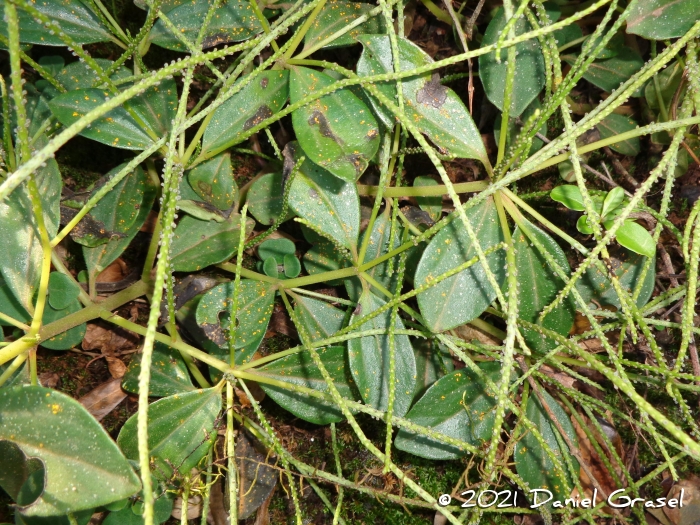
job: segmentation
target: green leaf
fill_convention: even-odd
[[[516,470],[525,482],[529,484],[530,489],[546,489],[552,492],[555,500],[563,500],[569,496],[574,486],[571,476],[566,467],[565,457],[570,459],[577,475],[579,471],[578,463],[569,450],[562,437],[563,448],[557,438],[559,431],[543,407],[535,394],[531,392],[526,409],[526,416],[534,425],[542,436],[544,441],[563,465],[565,479],[561,479],[554,471],[554,461],[549,457],[540,443],[531,432],[527,432],[516,444],[514,454]],[[569,417],[549,393],[541,389],[543,399],[574,446],[578,445],[577,437]],[[539,494],[541,502],[544,495]]]
[[[635,51],[627,47],[622,47],[617,55],[611,58],[603,60],[597,60],[590,65],[584,74],[583,78],[602,90],[610,93],[619,87],[624,82],[637,73],[644,66],[644,61],[640,55]],[[575,61],[576,57],[569,55],[561,57],[567,62],[572,65]]]
[[[283,199],[283,181],[281,173],[268,173],[263,175],[254,182],[247,193],[248,210],[257,221],[264,225],[272,225],[279,217],[282,211]]]
[[[252,355],[264,336],[273,309],[275,292],[274,286],[266,282],[243,279],[240,282],[236,337],[234,343],[234,348],[238,350],[244,348]],[[208,338],[221,348],[228,350],[228,333],[230,320],[229,314],[233,297],[234,282],[227,282],[216,286],[208,291],[199,302],[196,312],[196,321]]]
[[[149,387],[149,396],[162,397],[189,391],[194,389],[186,364],[178,351],[160,342],[154,342],[152,362],[150,370],[151,377]],[[131,361],[122,381],[122,387],[125,391],[137,394],[139,390],[139,375],[141,371],[141,363],[142,353],[137,353]]]
[[[47,0],[42,2],[32,3],[32,6],[60,27],[63,32],[79,44],[85,44],[108,41],[111,35],[109,29],[105,27],[97,16],[79,0]],[[22,9],[18,9],[20,33],[20,42],[52,46],[65,46],[64,42],[55,34]],[[0,6],[0,34],[8,38],[7,24],[5,21],[4,2]]]
[[[527,122],[535,113],[541,109],[541,104],[538,98],[535,98],[527,107],[519,119],[509,118],[508,130],[508,136],[505,143],[509,146],[515,143],[523,128],[523,123]],[[536,136],[533,140],[529,152],[530,155],[541,149],[544,143],[541,139]],[[494,135],[497,142],[499,140],[502,121],[500,114],[495,120],[494,125]],[[538,131],[543,136],[547,136],[547,123],[545,122]]]
[[[488,281],[480,261],[465,270],[446,279],[418,295],[418,303],[427,325],[434,332],[441,332],[471,321],[482,313],[496,297],[496,293]],[[425,249],[417,268],[415,278],[415,287],[423,286],[442,274],[457,267],[475,257],[476,253],[460,219],[457,215],[449,224],[438,232]],[[470,221],[483,251],[503,241],[503,236],[494,202],[491,198],[465,212]],[[485,259],[500,284],[505,280],[505,256],[502,250],[496,250]]]
[[[391,229],[391,212],[388,207],[378,215],[373,225],[364,261],[372,261],[386,254],[391,250],[400,246],[403,233],[403,228],[398,224],[395,234],[393,246],[389,245]],[[398,275],[389,273],[389,260],[369,268],[366,273],[375,279],[387,289],[393,292],[396,288]],[[352,278],[345,281],[346,288],[349,296],[352,300],[357,300],[362,292],[361,284],[358,278]],[[366,229],[363,233],[362,240],[370,231]],[[395,260],[394,265],[394,270],[399,261]]]
[[[25,516],[54,516],[91,508],[129,497],[140,488],[139,480],[122,454],[102,427],[79,402],[62,393],[38,386],[20,386],[0,389],[0,405],[2,409],[2,424],[0,428],[0,441],[7,440],[17,445],[28,458],[37,458],[43,463],[45,478],[41,493],[36,501],[21,509]],[[0,456],[0,464],[6,459]]]
[[[270,239],[265,241],[258,246],[258,255],[263,261],[271,257],[274,257],[281,261],[282,261],[285,255],[294,255],[296,248],[295,244],[291,240],[284,238],[280,238],[276,239]]]
[[[611,58],[618,55],[624,47],[624,35],[617,31],[610,39],[600,52],[599,52],[595,60],[601,60]],[[595,39],[591,49],[594,49],[604,37],[604,35],[600,35],[600,37]],[[593,38],[591,35],[589,38]]]
[[[619,135],[625,132],[630,131],[638,127],[638,124],[631,118],[613,113],[609,115],[598,124],[596,126],[600,134],[600,138],[604,139]],[[641,149],[639,137],[633,137],[626,140],[608,146],[613,150],[624,155],[635,156],[639,154]]]
[[[451,354],[445,347],[436,341],[431,339],[413,339],[413,345],[416,364],[417,376],[414,394],[414,400],[419,399],[431,385],[435,383],[440,378],[454,370],[454,366]]]
[[[360,204],[355,181],[347,182],[334,176],[327,170],[311,162],[307,158],[294,178],[289,195],[289,205],[295,213],[348,249],[356,250],[360,224]],[[297,147],[295,151],[296,156],[300,154]]]
[[[66,294],[65,290],[61,291],[56,289],[57,284],[60,287],[64,285],[63,279],[58,279],[53,275],[58,272],[51,272],[49,284],[49,300],[45,306],[43,317],[43,324],[48,324],[52,322],[57,321],[71,314],[78,312],[82,309],[82,305],[77,298],[77,290],[71,281],[73,288],[70,293]],[[85,322],[46,340],[42,340],[40,343],[42,347],[53,350],[67,350],[79,344],[84,338],[87,326]],[[65,299],[66,306],[58,310],[52,306],[51,295]],[[68,301],[67,298],[74,294],[73,298]],[[65,294],[62,298],[62,293]]]
[[[25,362],[25,364],[20,367],[12,374],[9,377],[2,386],[4,388],[8,388],[14,386],[27,385],[31,384],[31,381],[29,368],[29,364]],[[0,366],[0,374],[5,372],[10,367],[12,362],[11,361]],[[0,332],[2,332],[2,328],[0,328]],[[4,334],[2,338],[4,340]]]
[[[416,200],[420,208],[428,213],[434,222],[438,221],[442,214],[442,196],[435,196],[433,197],[416,197]],[[427,176],[419,176],[414,179],[413,185],[414,187],[437,186],[439,183],[432,178]]]
[[[124,252],[139,231],[150,213],[158,189],[141,167],[137,168],[125,177],[109,192],[105,195],[89,213],[92,218],[102,223],[107,231],[116,232],[119,236],[114,236],[106,243],[93,247],[83,246],[82,249],[90,279],[94,280],[100,272],[106,268]],[[124,168],[126,164],[121,164],[109,172],[93,191],[93,195],[98,190],[100,186]]]
[[[488,158],[481,136],[464,104],[453,90],[441,85],[437,75],[425,74],[402,81],[407,117],[444,153],[453,154],[460,157],[478,159],[484,164],[488,164]],[[394,68],[389,37],[385,35],[364,35],[359,39],[365,48],[357,64],[357,75],[362,76],[369,76],[381,73],[394,73]],[[398,45],[401,71],[405,71],[433,63],[429,55],[407,39],[398,39]],[[386,127],[391,129],[395,121],[394,116],[375,100],[371,98],[374,109]],[[377,84],[377,88],[393,102],[396,98],[396,82]]]
[[[615,274],[618,278],[622,287],[631,293],[636,287],[641,276],[642,270],[647,260],[646,256],[635,253],[624,248],[609,246],[610,258]],[[597,268],[589,267],[576,285],[584,300],[588,303],[593,298],[602,305],[611,305],[620,309],[621,305],[619,299],[607,275],[601,273]],[[648,302],[654,289],[656,260],[653,254],[649,269],[646,274],[636,304],[640,308]]]
[[[634,5],[627,19],[627,32],[649,39],[658,40],[680,37],[684,35],[700,17],[700,0],[645,0]]]
[[[276,279],[279,277],[279,273],[277,261],[275,257],[270,257],[265,260],[263,264],[263,272],[268,276]]]
[[[262,26],[247,2],[243,0],[224,0],[216,11],[207,28],[202,43],[202,49],[207,49],[220,44],[243,41],[262,31]],[[194,43],[202,27],[206,15],[213,0],[198,2],[184,2],[167,12],[168,18],[179,31],[179,34]],[[148,39],[157,45],[171,50],[189,52],[188,48],[171,32],[162,20],[158,20],[150,32]]]
[[[97,119],[86,129],[81,132],[83,136],[117,148],[133,150],[143,150],[152,145],[157,138],[167,133],[174,117],[177,103],[177,90],[173,80],[164,80],[159,85],[148,88],[143,94],[135,96],[125,105],[118,107]],[[103,104],[113,93],[99,89],[90,88],[74,90],[57,96],[48,103],[52,112],[59,121],[67,127],[89,112]]]
[[[348,343],[349,366],[360,394],[365,403],[380,410],[386,410],[389,398],[389,338],[386,334],[350,339]],[[409,338],[405,335],[395,335],[395,390],[394,415],[403,416],[408,410],[412,400],[416,376],[415,356]],[[351,319],[351,324],[383,306],[386,302],[367,290],[360,297],[357,308]],[[388,329],[391,317],[391,308],[385,312],[362,324],[357,330],[358,332],[376,329]],[[397,316],[394,323],[395,329],[405,329],[401,319]]]
[[[136,514],[137,510],[136,507],[138,504],[142,505],[142,501],[135,504],[127,506],[119,510],[110,512],[101,525],[144,525],[144,519],[142,515],[142,509],[140,514]],[[172,496],[167,493],[155,495],[154,506],[154,523],[158,524],[163,523],[169,519],[171,515],[173,507],[173,503]]]
[[[659,95],[664,106],[668,109],[679,86],[684,73],[684,67],[678,60],[674,61],[647,82],[644,90],[644,94],[646,101],[650,108],[658,112],[660,108]],[[656,82],[659,86],[659,92],[657,95]]]
[[[100,83],[100,81],[88,64],[81,60],[61,67],[54,75],[55,79],[68,91],[72,91],[85,88],[91,88]],[[120,67],[110,78],[115,81],[134,74],[125,67]],[[110,60],[101,58],[94,58],[95,62],[105,71],[114,63]]]
[[[625,199],[624,190],[618,186],[609,191],[603,202],[602,209],[600,214],[603,221],[612,218],[612,217]]]
[[[355,21],[359,17],[369,13],[374,6],[369,4],[342,0],[329,0],[318,15],[306,34],[304,40],[304,49],[308,49]],[[381,32],[381,24],[378,17],[374,16],[325,46],[324,49],[352,45],[358,43],[358,37],[362,34]]]
[[[3,248],[0,257],[0,273],[21,306],[28,312],[33,312],[33,299],[39,285],[43,252],[41,246],[40,235],[25,182],[0,203],[0,244]],[[42,206],[44,222],[50,238],[54,237],[58,229],[60,218],[60,200],[62,181],[55,159],[49,159],[44,167],[37,169],[35,179]],[[48,143],[44,137],[35,144],[39,149]]]
[[[51,350],[67,350],[79,344],[84,339],[87,328],[87,323],[82,323],[48,339],[42,340],[40,345]],[[44,310],[43,323],[48,324],[80,311],[84,307],[76,298],[69,302],[67,307],[60,310],[53,308],[50,302],[45,306]],[[52,291],[49,287],[49,295]]]
[[[188,172],[187,178],[190,185],[197,194],[206,202],[223,211],[229,210],[238,199],[238,188],[233,175],[233,169],[231,163],[230,153],[224,153],[200,164]]]
[[[295,312],[307,333],[312,341],[317,341],[331,337],[342,328],[345,314],[342,310],[333,306],[326,302],[301,295],[295,295]]]
[[[319,236],[315,236],[318,237],[313,241],[313,245],[304,255],[302,260],[306,271],[310,275],[316,275],[321,273],[339,269],[352,263],[334,246],[332,242]],[[336,286],[343,283],[339,280],[331,280],[325,282],[330,286]],[[309,231],[305,227],[304,231]]]
[[[178,96],[177,85],[173,79],[165,79],[157,84],[148,88],[141,94],[132,98],[127,104],[131,110],[157,138],[167,134],[170,130],[171,126],[176,114],[178,103]],[[122,89],[126,89],[133,84],[129,83],[122,86]]]
[[[584,235],[588,235],[592,234],[594,230],[589,221],[589,217],[587,215],[583,215],[578,218],[576,225],[578,231]]]
[[[5,282],[4,278],[0,276],[0,312],[5,314],[16,320],[27,323],[31,320],[31,317],[18,301],[9,286]],[[4,320],[0,319],[0,326],[12,326]]]
[[[555,188],[550,192],[550,196],[553,200],[561,203],[569,209],[576,211],[584,211],[585,207],[583,203],[583,198],[579,188],[575,185],[562,185]]]
[[[364,172],[369,162],[375,155],[379,146],[379,133],[378,124],[367,106],[349,90],[344,88],[322,97],[292,113],[292,123],[299,143],[309,160],[324,168],[337,177],[353,184]],[[290,102],[295,103],[313,92],[334,84],[336,80],[326,74],[304,67],[293,66],[291,71],[290,80]]]
[[[187,475],[206,455],[216,438],[215,421],[221,409],[221,393],[219,387],[182,393],[160,399],[149,405],[148,416],[148,436],[149,456],[156,459],[153,473],[158,479],[167,480],[176,469],[180,474]],[[128,459],[138,460],[137,413],[126,421],[119,434],[117,442]]]
[[[570,42],[577,40],[583,36],[583,34],[580,26],[574,23],[566,26],[553,32],[553,35],[557,43],[557,47],[561,47]]]
[[[656,250],[656,244],[648,231],[636,222],[627,219],[616,232],[615,235],[617,242],[626,248],[636,253],[649,257],[654,257]]]
[[[536,38],[532,38],[515,46],[517,56],[515,69],[514,86],[512,93],[510,109],[510,116],[514,118],[520,116],[528,105],[535,99],[544,86],[545,82],[545,69],[544,58],[539,44]],[[479,57],[479,64],[480,78],[488,99],[500,110],[504,111],[504,97],[506,78],[508,49],[501,49],[499,64],[495,51]],[[496,43],[506,25],[505,13],[501,7],[489,24],[484,35],[482,46]],[[531,26],[525,17],[521,17],[513,26],[516,36],[533,30]]]
[[[297,258],[293,255],[285,255],[283,259],[284,273],[287,278],[295,278],[300,274],[301,270],[301,264]]]
[[[211,265],[220,263],[230,258],[236,252],[240,235],[241,216],[237,214],[231,214],[228,220],[222,222],[214,221],[202,221],[188,216],[182,217],[175,230],[171,250],[171,262],[175,271],[196,271]],[[253,230],[254,220],[246,218],[246,238]]]
[[[209,151],[220,151],[241,141],[239,135],[280,111],[288,99],[289,93],[288,70],[281,71],[268,71],[264,72],[251,81],[239,92],[228,99],[212,113],[212,118],[203,134],[201,155]]]
[[[488,392],[484,383],[474,371],[464,368],[452,372],[437,380],[414,405],[405,417],[413,423],[479,447],[492,437],[496,401],[492,393]],[[432,438],[415,434],[402,428],[398,433],[395,442],[396,448],[424,458],[436,460],[455,459],[468,455],[466,451]],[[497,384],[501,376],[501,366],[497,361],[478,364],[484,374]]]
[[[214,221],[220,223],[225,223],[227,214],[215,206],[206,202],[198,200],[178,200],[178,208],[184,213],[202,221]]]
[[[566,255],[554,239],[542,230],[524,219],[513,234],[518,282],[528,284],[519,288],[519,304],[518,317],[529,322],[536,322],[542,310],[553,301],[564,286],[563,282],[549,265],[544,257],[532,243],[531,237],[541,244],[547,252],[569,276],[570,270]],[[574,305],[569,297],[545,317],[541,325],[564,336],[568,335],[574,323],[575,313]],[[531,348],[543,352],[553,349],[558,343],[533,330],[522,329],[525,340]]]
[[[260,383],[261,388],[278,404],[296,416],[306,421],[321,425],[326,425],[332,422],[337,422],[344,419],[341,410],[331,402],[327,402],[307,395],[294,392],[279,386]],[[304,351],[284,357],[264,366],[259,369],[260,374],[269,378],[301,386],[323,392],[328,392],[328,387],[319,370],[315,365],[309,351]],[[317,350],[326,369],[332,378],[335,386],[344,398],[354,400],[353,381],[347,365],[344,347],[333,346]]]

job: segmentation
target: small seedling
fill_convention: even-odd
[[[258,247],[258,255],[262,260],[258,265],[263,272],[270,277],[283,279],[297,277],[301,271],[301,265],[295,254],[296,249],[294,243],[287,239],[281,238],[279,239],[271,239],[264,242]]]
[[[625,219],[621,226],[615,231],[615,238],[619,244],[636,253],[650,257],[654,256],[656,249],[654,240],[646,229],[631,219]],[[591,195],[594,210],[599,218],[599,223],[607,230],[612,228],[616,218],[619,217],[630,201],[624,196],[624,191],[621,187],[617,187],[603,195]],[[550,197],[573,211],[585,211],[582,194],[576,185],[564,185],[551,190]],[[592,217],[585,214],[578,218],[576,226],[578,231],[586,235],[593,234],[594,229],[591,223]]]

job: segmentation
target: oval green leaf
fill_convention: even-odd
[[[274,257],[280,261],[283,261],[285,255],[294,255],[296,248],[294,242],[286,238],[279,238],[277,239],[270,239],[265,241],[258,246],[258,255],[263,261],[271,257]]]
[[[268,173],[263,175],[254,182],[247,193],[248,210],[255,219],[263,225],[272,225],[279,217],[282,212],[283,198],[283,181],[281,173]]]
[[[638,124],[632,119],[626,116],[613,113],[609,115],[598,124],[596,126],[600,134],[600,138],[604,139],[619,135],[637,128]],[[633,137],[626,140],[609,145],[612,150],[624,155],[635,156],[639,154],[641,149],[639,137]]]
[[[482,313],[496,297],[496,293],[488,281],[480,261],[465,270],[442,281],[418,295],[418,303],[427,325],[434,332],[441,332],[471,321]],[[417,268],[415,278],[415,288],[428,284],[441,275],[476,257],[476,252],[459,217],[455,217],[450,223],[439,231],[425,249]],[[485,201],[467,210],[466,215],[472,226],[483,251],[503,241],[503,235],[499,222],[495,205],[491,197]],[[486,257],[486,261],[500,284],[505,280],[505,256],[502,250],[498,250]]]
[[[78,287],[70,277],[59,272],[51,272],[49,279],[48,290],[49,294],[48,301],[51,307],[57,310],[62,310],[68,307],[78,296],[80,291]]]
[[[289,195],[289,204],[292,210],[299,216],[307,220],[313,226],[350,250],[356,249],[360,225],[360,202],[355,181],[347,182],[334,176],[327,170],[311,162],[307,158],[294,178]]]
[[[616,56],[608,59],[594,61],[588,68],[584,74],[583,78],[602,90],[610,93],[619,87],[621,83],[626,81],[640,70],[644,66],[644,61],[640,55],[635,51],[627,47],[622,47]],[[568,55],[561,58],[572,65],[575,61],[575,57]]]
[[[151,377],[149,385],[149,396],[158,397],[163,397],[190,391],[194,389],[186,364],[178,351],[160,342],[155,342],[154,346],[150,371]],[[139,376],[141,369],[141,360],[142,354],[138,353],[131,361],[122,381],[122,387],[125,391],[137,394],[139,390]]]
[[[353,184],[364,172],[379,148],[379,131],[377,122],[368,107],[348,89],[341,89],[322,97],[292,113],[292,122],[297,139],[308,159],[324,168],[337,177]],[[290,102],[295,103],[316,91],[331,85],[336,81],[328,75],[308,68],[295,66],[291,69],[290,82]]]
[[[154,141],[169,131],[177,104],[177,90],[173,80],[164,80],[161,85],[148,88],[143,94],[135,96],[126,105],[118,107],[97,119],[87,128],[81,132],[83,136],[117,148],[133,150],[142,150],[152,145]],[[103,104],[113,93],[99,89],[90,88],[71,91],[57,96],[50,101],[49,105],[55,117],[65,126],[69,126],[89,112]]]
[[[569,458],[577,474],[580,467],[566,445],[564,439],[560,437],[565,446],[561,447],[558,437],[559,431],[535,395],[531,392],[526,409],[526,415],[530,422],[535,426],[550,449],[563,468],[565,479],[557,475],[554,469],[554,462],[545,451],[541,443],[531,432],[527,432],[516,444],[514,454],[516,470],[525,482],[529,484],[530,489],[545,489],[551,491],[555,500],[563,500],[569,496],[574,486],[571,476],[567,469],[565,458]],[[578,445],[577,437],[569,417],[549,393],[542,390],[544,400],[571,442],[574,446]],[[542,493],[538,493],[540,501],[546,496]]]
[[[91,10],[79,0],[46,0],[41,2],[31,3],[34,8],[60,27],[63,32],[78,44],[86,44],[109,41],[112,37],[109,30]],[[25,43],[53,46],[65,46],[64,42],[53,31],[49,31],[44,25],[22,9],[18,9],[20,42]],[[7,25],[5,21],[4,2],[0,6],[0,34],[8,39]]]
[[[331,402],[324,401],[314,397],[292,391],[279,386],[261,383],[261,387],[274,401],[297,417],[315,424],[324,425],[344,419],[341,410]],[[323,392],[328,392],[328,386],[307,350],[274,361],[260,368],[260,374],[266,377],[280,381],[293,384]],[[332,346],[326,348],[318,349],[318,353],[336,388],[344,399],[355,400],[353,380],[348,368],[344,347]]]
[[[168,480],[175,470],[186,476],[206,456],[216,437],[215,421],[221,409],[221,392],[217,387],[178,394],[158,400],[149,406],[148,415],[148,436],[149,456],[155,459],[155,467],[152,472],[155,477],[162,480]],[[126,421],[119,434],[117,442],[128,459],[138,460],[137,418],[136,414]]]
[[[630,293],[638,286],[647,257],[633,252],[621,247],[609,246],[610,258],[615,274],[618,278],[622,287]],[[581,278],[576,284],[577,289],[588,304],[592,298],[602,305],[610,305],[621,308],[620,301],[607,275],[601,273],[597,268],[589,267]],[[653,291],[655,283],[655,276],[656,260],[654,254],[646,274],[636,303],[639,308],[643,307],[649,300]]]
[[[519,287],[519,304],[518,317],[529,322],[536,322],[541,312],[558,294],[564,286],[564,282],[549,265],[542,253],[533,245],[532,240],[536,240],[569,276],[570,270],[566,255],[553,238],[524,219],[513,234],[518,281],[528,285]],[[563,335],[567,336],[574,324],[575,309],[571,300],[567,299],[546,316],[540,325]],[[533,330],[522,329],[525,340],[532,349],[543,352],[553,349],[558,343]]]
[[[386,410],[389,398],[389,335],[374,335],[348,340],[348,350],[350,369],[362,399],[369,405],[381,410]],[[408,335],[395,335],[395,388],[394,415],[403,416],[407,412],[412,401],[416,375],[415,357]],[[353,323],[386,304],[384,300],[379,298],[369,291],[365,291],[360,298],[356,312],[351,319]],[[362,324],[357,330],[359,332],[367,330],[380,329],[388,330],[391,316],[391,309]],[[394,323],[395,329],[403,329],[404,325],[398,315]]]
[[[246,40],[252,36],[262,31],[262,26],[247,2],[243,0],[224,0],[219,6],[206,29],[201,49],[206,49],[221,44]],[[169,19],[183,37],[194,43],[203,25],[204,20],[213,0],[197,2],[184,2],[169,10],[167,14]],[[175,35],[171,31],[162,20],[158,20],[151,30],[148,39],[157,45],[175,51],[190,51],[188,47]]]
[[[496,401],[493,394],[488,391],[484,382],[476,373],[466,367],[452,372],[437,380],[414,405],[405,417],[411,422],[429,429],[476,446],[481,446],[492,437]],[[398,433],[394,445],[399,449],[424,458],[436,460],[456,459],[466,455],[467,451],[432,438],[401,429]],[[500,380],[501,372],[500,362],[486,362],[479,365],[485,375],[496,383]]]
[[[102,223],[106,231],[117,233],[106,243],[93,247],[83,246],[82,249],[90,279],[94,280],[100,272],[106,268],[124,252],[141,228],[149,215],[158,189],[141,167],[137,168],[125,177],[110,191],[105,195],[89,213],[92,218]],[[110,171],[97,185],[93,193],[99,190],[100,186],[124,168],[126,164],[122,164]]]
[[[515,75],[510,107],[510,116],[514,118],[520,116],[531,102],[535,99],[545,85],[545,64],[540,46],[536,38],[532,38],[515,46],[516,58]],[[479,66],[480,78],[488,99],[500,110],[504,111],[504,96],[506,85],[507,59],[508,50],[503,48],[500,52],[500,64],[497,60],[496,52],[493,51],[479,57]],[[506,23],[504,10],[500,7],[489,24],[484,35],[482,46],[495,44],[501,35]],[[531,31],[532,27],[524,16],[513,25],[516,36]]]
[[[7,440],[17,445],[28,458],[37,458],[43,463],[45,475],[43,490],[35,502],[21,510],[26,516],[55,516],[103,505],[129,497],[141,488],[139,479],[115,444],[99,423],[77,401],[62,393],[38,386],[19,386],[0,389],[0,404],[3,408],[0,418],[0,440]]]
[[[634,5],[627,19],[627,32],[646,38],[656,40],[664,40],[683,36],[700,17],[700,0],[645,0]]]
[[[299,320],[312,341],[322,340],[331,337],[342,328],[345,315],[343,311],[335,307],[324,301],[301,295],[295,295],[295,312]]]
[[[315,19],[304,38],[304,50],[314,46],[333,34],[342,29],[360,17],[369,13],[374,6],[364,3],[341,0],[329,0]],[[329,48],[345,46],[356,44],[359,35],[367,33],[379,33],[382,28],[378,17],[374,16],[328,44],[323,48]]]
[[[252,354],[260,343],[265,333],[273,309],[275,292],[274,287],[268,283],[243,279],[240,283],[237,315],[238,327],[234,344],[235,349],[245,348]],[[229,315],[233,293],[234,282],[227,282],[216,286],[207,292],[199,301],[196,312],[196,321],[209,339],[221,348],[228,350]]]
[[[172,264],[175,271],[196,271],[211,265],[220,263],[230,258],[236,252],[240,235],[241,215],[232,213],[229,218],[223,222],[213,221],[204,221],[188,216],[182,217],[175,230],[170,254]],[[246,218],[246,238],[253,230],[254,220]]]
[[[407,117],[443,152],[466,158],[480,159],[484,164],[488,164],[488,158],[481,136],[464,104],[453,90],[441,85],[437,75],[424,74],[402,82]],[[359,76],[369,76],[382,73],[394,73],[394,68],[389,37],[385,35],[363,35],[359,38],[365,49],[357,63],[357,72]],[[398,45],[401,70],[405,71],[429,64],[433,62],[429,55],[407,39],[398,39]],[[375,100],[371,98],[374,109],[387,128],[393,127],[395,120],[393,116]],[[396,83],[377,83],[377,88],[393,102],[396,98]]]
[[[554,200],[561,203],[569,209],[576,211],[584,211],[585,207],[583,203],[583,198],[579,188],[575,185],[563,185],[555,188],[550,192],[550,197]]]
[[[238,199],[238,188],[233,175],[230,153],[224,153],[198,165],[187,173],[188,181],[193,190],[206,202],[224,211],[230,209]]]
[[[33,299],[39,285],[43,253],[38,228],[25,182],[0,203],[0,244],[3,248],[0,258],[0,273],[21,306],[28,312],[33,312]],[[60,201],[62,181],[55,159],[49,159],[44,167],[37,170],[36,181],[44,215],[44,222],[50,238],[56,235],[60,219]],[[36,147],[42,148],[48,141],[42,137],[36,142]]]
[[[285,104],[289,96],[288,71],[266,71],[256,77],[238,92],[227,100],[214,111],[202,139],[202,154],[214,151],[221,151],[241,141],[238,137],[244,132],[277,113]]]
[[[626,220],[615,233],[615,237],[618,243],[630,250],[638,254],[648,257],[653,257],[656,252],[656,243],[648,231],[636,222],[630,220]]]

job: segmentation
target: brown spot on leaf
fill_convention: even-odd
[[[272,116],[273,114],[272,110],[266,105],[261,105],[258,109],[253,116],[246,120],[243,130],[246,131],[258,125],[266,119]]]
[[[366,166],[365,157],[360,154],[352,154],[347,156],[346,155],[346,159],[354,165],[356,173],[356,178],[359,178],[363,173]]]
[[[440,78],[438,73],[433,73],[431,79],[425,83],[425,84],[416,94],[416,98],[417,102],[429,105],[435,108],[440,108],[445,103],[447,96],[447,88],[440,83]]]
[[[228,43],[232,41],[230,35],[223,33],[215,34],[204,38],[202,42],[202,50],[207,49],[216,46],[216,45]]]
[[[319,110],[314,110],[308,120],[308,125],[313,126],[318,125],[321,135],[334,141],[338,144],[342,144],[343,142],[340,138],[335,135],[331,129],[327,119],[325,115]]]
[[[204,323],[200,325],[206,336],[212,341],[219,346],[223,346],[227,343],[227,339],[224,334],[222,328],[220,324],[214,324]]]
[[[90,214],[86,214],[78,223],[70,233],[70,237],[76,242],[85,246],[92,247],[107,243],[111,238],[120,238],[126,235],[115,231],[108,231],[105,227],[103,223],[95,219]],[[60,223],[65,226],[77,215],[78,211],[72,208],[65,206],[60,206]]]

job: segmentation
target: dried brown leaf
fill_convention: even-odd
[[[132,333],[117,327],[112,327],[108,329],[98,324],[89,323],[81,346],[83,350],[87,351],[98,350],[105,356],[117,356],[124,350],[134,349],[139,345],[140,337]]]
[[[121,388],[120,379],[115,378],[97,387],[78,400],[99,422],[122,402],[128,396]]]
[[[700,477],[696,476],[692,476],[691,478],[682,480],[675,484],[671,489],[667,495],[667,504],[672,499],[676,499],[680,503],[682,495],[682,508],[678,504],[674,509],[669,506],[663,507],[663,511],[673,525],[697,525],[700,521]]]
[[[105,357],[107,362],[109,371],[112,377],[116,379],[122,378],[126,372],[127,368],[121,359],[113,357]]]

